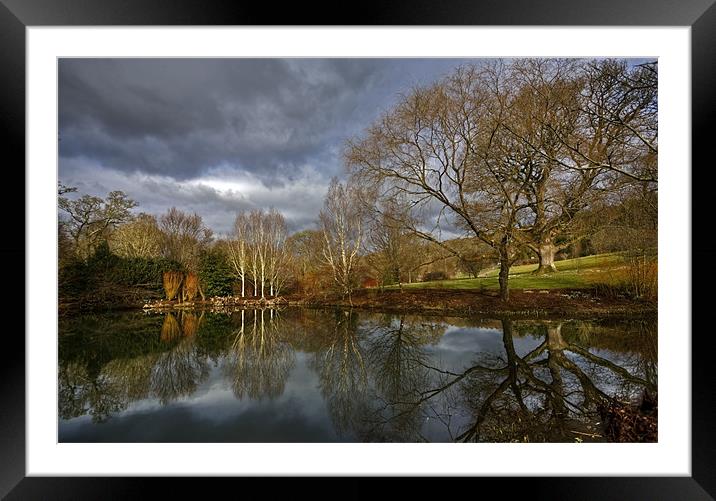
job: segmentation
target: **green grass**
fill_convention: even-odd
[[[612,267],[620,265],[623,261],[623,257],[621,253],[607,253],[566,260],[556,261],[555,265],[558,271],[584,271]],[[510,269],[510,275],[515,275],[531,273],[537,269],[538,264],[530,264],[526,265],[515,266]],[[498,275],[499,270],[495,268],[480,275],[489,277]]]
[[[559,261],[555,264],[558,271],[552,274],[544,275],[532,275],[538,265],[533,264],[511,267],[509,285],[511,289],[541,289],[564,288],[584,288],[605,280],[611,270],[622,265],[624,259],[620,253],[609,253]],[[497,289],[499,286],[497,277],[499,270],[495,268],[482,273],[479,278],[468,278],[406,284],[402,287],[409,288],[472,289]],[[397,288],[396,285],[388,288]]]

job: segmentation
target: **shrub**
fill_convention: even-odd
[[[92,287],[95,279],[88,271],[86,263],[82,261],[71,261],[59,269],[58,284],[58,290],[60,297],[73,297],[81,294]]]
[[[176,271],[165,271],[163,274],[163,284],[167,299],[171,300],[175,298],[180,288],[183,278],[183,273]]]
[[[233,294],[233,284],[234,280],[231,269],[223,254],[217,251],[208,251],[201,256],[198,276],[201,282],[203,291],[207,297],[218,296],[228,296]]]
[[[120,295],[127,293],[129,289],[144,289],[148,292],[157,293],[162,292],[162,276],[165,271],[181,270],[180,264],[166,259],[132,258],[123,258],[112,253],[107,244],[100,244],[90,257],[85,260],[73,260],[64,262],[59,270],[59,293],[61,298],[75,298],[93,302],[110,302],[120,300]]]
[[[164,259],[138,258],[124,258],[112,253],[106,243],[98,246],[90,256],[84,260],[76,258],[61,260],[58,276],[58,288],[60,311],[66,313],[74,311],[90,311],[98,309],[104,310],[132,305],[137,305],[151,298],[159,298],[163,296],[163,272],[174,271],[181,273],[181,266],[177,263]]]
[[[624,262],[625,266],[612,272],[608,280],[595,285],[595,289],[598,295],[611,298],[623,298],[640,299],[652,302],[656,302],[658,298],[658,267],[656,257],[643,253],[632,253],[625,256]]]
[[[99,275],[106,275],[111,273],[121,259],[110,251],[109,246],[106,241],[101,243],[86,261],[87,271],[96,276]]]
[[[644,254],[631,255],[627,257],[626,279],[626,283],[632,297],[655,301],[658,296],[658,267],[656,258],[647,256],[644,252]]]
[[[199,278],[196,273],[190,272],[185,276],[184,283],[184,298],[191,301],[196,297],[199,291]]]
[[[145,286],[159,291],[162,287],[162,279],[164,272],[171,271],[181,271],[181,266],[177,263],[170,260],[161,258],[157,259],[137,258],[120,258],[112,269],[109,277],[112,282],[128,286]]]
[[[445,280],[448,278],[445,272],[443,271],[434,271],[426,273],[423,277],[423,281],[432,281]]]

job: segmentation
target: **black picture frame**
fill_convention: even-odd
[[[5,155],[16,159],[6,167],[7,186],[26,186],[21,168],[9,166],[25,165],[25,30],[27,26],[182,25],[204,26],[209,25],[444,25],[691,26],[692,90],[692,166],[690,174],[684,165],[684,175],[692,175],[692,188],[703,188],[701,196],[692,191],[692,229],[707,226],[712,217],[705,204],[710,200],[713,173],[708,125],[712,123],[716,104],[716,7],[713,0],[653,0],[558,0],[552,1],[504,0],[433,2],[428,0],[396,1],[389,3],[363,2],[355,9],[310,8],[300,3],[277,7],[271,4],[200,0],[167,2],[159,0],[0,0],[0,119]],[[533,497],[584,499],[713,499],[716,494],[716,441],[714,437],[714,377],[711,369],[709,331],[696,329],[695,318],[704,318],[710,294],[698,294],[692,273],[692,325],[685,321],[684,332],[667,334],[687,337],[692,328],[692,477],[653,477],[525,478],[508,480],[510,495],[522,491]],[[122,498],[144,493],[147,478],[25,477],[25,342],[15,329],[6,329],[0,377],[0,495],[12,499],[89,499]],[[0,253],[8,263],[26,262],[23,234],[25,222],[18,218],[5,229],[18,237],[0,239]],[[692,232],[692,263],[706,262],[716,257],[716,246]],[[373,496],[371,479],[351,479],[353,497]],[[411,484],[425,495],[437,486],[416,480]],[[482,489],[486,481],[504,489],[505,478],[480,479]],[[699,271],[699,281],[710,285],[713,271]],[[19,293],[16,287],[11,293],[3,291],[3,298],[16,304]],[[224,479],[211,487],[216,493],[229,479]],[[298,481],[291,489],[300,488],[306,482]],[[459,488],[461,482],[449,488]]]

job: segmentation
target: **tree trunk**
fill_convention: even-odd
[[[554,263],[554,258],[558,248],[552,242],[550,238],[539,244],[538,249],[539,265],[534,274],[545,274],[552,273],[557,271],[556,267]]]
[[[498,277],[500,289],[500,297],[502,301],[507,302],[509,299],[509,291],[508,287],[509,271],[510,267],[509,263],[509,259],[507,249],[503,247],[500,250],[500,268]]]
[[[560,351],[565,349],[567,345],[562,336],[562,322],[555,323],[551,322],[547,326],[547,339],[548,349],[551,351]]]
[[[261,274],[261,298],[264,299],[265,297],[265,274],[263,266],[262,265]]]

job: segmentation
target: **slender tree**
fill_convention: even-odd
[[[360,256],[359,254],[364,236],[364,229],[363,225],[360,198],[356,195],[357,187],[340,183],[337,178],[333,178],[331,182],[319,217],[323,239],[323,257],[331,269],[334,282],[340,292],[346,297],[350,298],[357,282],[356,271]]]
[[[317,291],[324,280],[326,274],[322,272],[326,265],[321,258],[324,238],[320,230],[309,230],[300,231],[289,236],[286,242],[287,251],[289,254],[289,264],[292,276],[296,279],[298,288],[304,292],[312,293]]]
[[[247,275],[249,271],[249,236],[250,222],[248,216],[244,211],[237,215],[234,225],[234,232],[227,246],[229,260],[236,275],[241,282],[241,298],[245,297],[245,286]]]
[[[409,210],[395,198],[387,200],[367,200],[364,208],[366,216],[366,236],[364,240],[366,249],[366,260],[377,274],[380,283],[398,284],[401,289],[404,279],[410,280],[411,271],[418,263],[419,257],[416,251],[416,236],[405,228],[410,224]]]
[[[287,230],[284,217],[276,209],[271,209],[265,216],[267,251],[267,263],[269,286],[269,292],[271,296],[278,296],[287,278],[288,270],[288,259],[289,257],[286,246]]]

